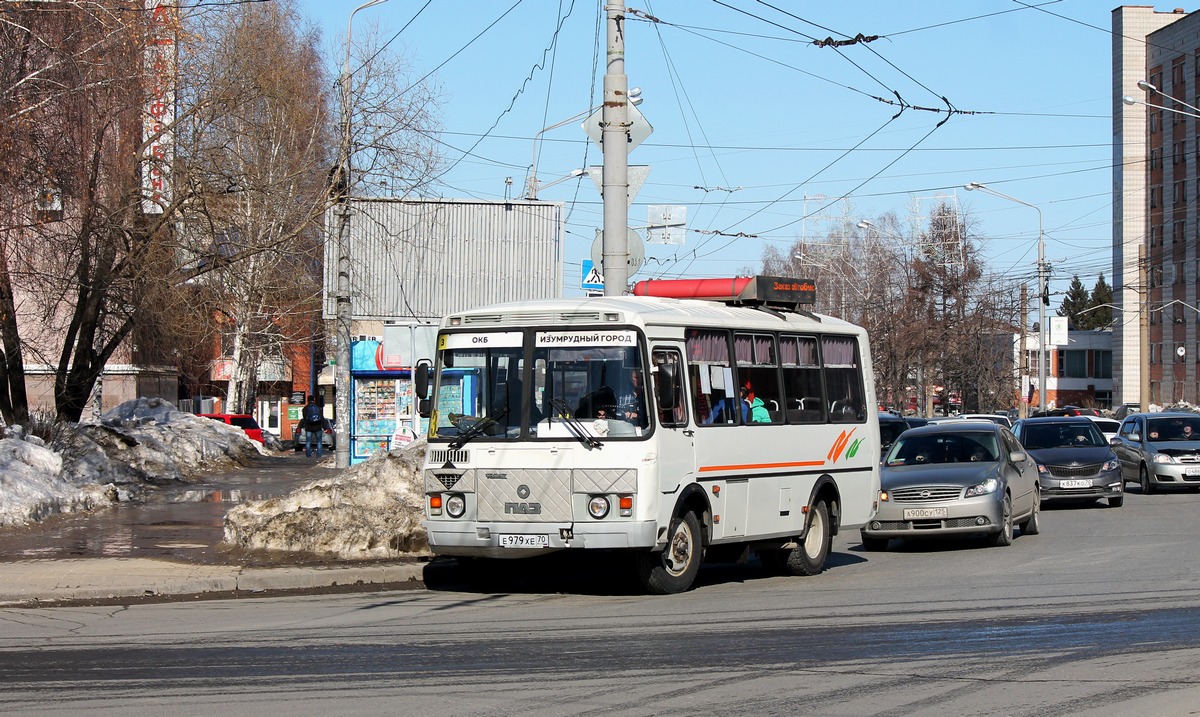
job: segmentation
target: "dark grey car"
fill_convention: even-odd
[[[1047,417],[1020,419],[1013,428],[1014,434],[1037,463],[1042,501],[1073,499],[1106,499],[1110,507],[1121,507],[1124,499],[1124,486],[1117,457],[1109,443],[1092,420],[1086,417]]]
[[[1112,445],[1120,464],[1122,480],[1139,482],[1143,493],[1154,493],[1161,486],[1200,487],[1200,415],[1189,413],[1133,414],[1125,418]]]

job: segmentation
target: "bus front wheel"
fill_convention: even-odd
[[[690,588],[698,572],[703,556],[700,523],[695,513],[688,511],[673,520],[667,544],[662,551],[643,554],[636,557],[636,568],[639,579],[646,590],[655,594],[670,594],[684,592]]]

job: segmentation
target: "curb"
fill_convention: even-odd
[[[424,564],[415,562],[340,566],[257,568],[183,563],[141,558],[104,558],[100,559],[35,560],[0,564],[0,607],[115,600],[126,598],[152,598],[195,595],[217,596],[223,593],[234,594],[355,587],[368,591],[373,586],[409,584],[413,587],[422,586]]]

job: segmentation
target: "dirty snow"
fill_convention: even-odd
[[[137,497],[146,485],[182,481],[210,470],[244,464],[264,452],[256,442],[249,440],[241,429],[181,411],[161,399],[140,399],[123,404],[101,416],[99,422],[84,422],[63,427],[50,446],[37,437],[24,434],[19,426],[9,427],[0,443],[0,526],[23,524],[40,520],[57,513],[79,511]]]
[[[381,452],[338,475],[313,481],[288,495],[239,505],[228,511],[225,521],[225,543],[248,549],[299,552],[344,559],[374,559],[404,557],[429,554],[426,535],[420,521],[423,515],[423,486],[420,482],[420,466],[426,444],[421,440],[390,452]]]

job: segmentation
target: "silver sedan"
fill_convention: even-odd
[[[1003,546],[1012,543],[1015,525],[1025,536],[1040,532],[1040,495],[1037,467],[1010,431],[1002,426],[977,420],[929,425],[904,432],[889,451],[882,465],[879,511],[860,531],[864,550],[884,550],[890,539],[973,534],[985,534],[992,545]]]

